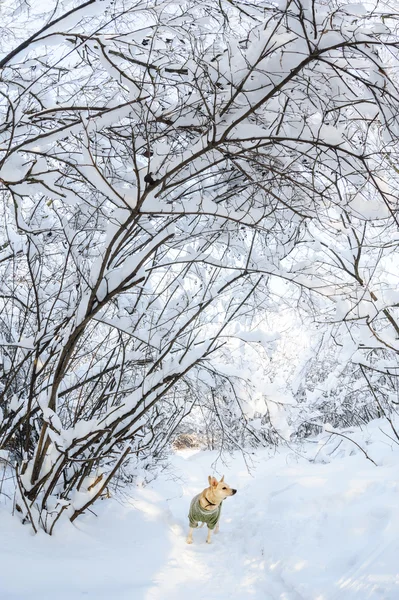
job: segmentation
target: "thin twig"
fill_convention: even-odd
[[[375,466],[379,466],[377,464],[367,453],[358,443],[349,437],[337,432],[335,432],[325,429],[326,433],[334,434],[342,437],[350,441],[356,445],[362,452],[368,460],[370,460]]]

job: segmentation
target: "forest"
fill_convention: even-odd
[[[105,498],[138,482],[148,486],[165,466],[172,449],[199,448],[225,457],[238,452],[245,464],[252,454],[283,451],[322,437],[360,453],[361,460],[378,464],[356,432],[371,426],[369,443],[381,436],[394,450],[399,444],[398,406],[399,302],[399,135],[398,4],[376,0],[363,4],[329,0],[68,0],[3,0],[0,7],[0,501],[33,533],[54,534],[65,522],[81,522]]]

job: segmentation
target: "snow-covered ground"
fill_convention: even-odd
[[[171,467],[147,488],[134,488],[129,499],[107,499],[95,506],[100,518],[89,514],[74,525],[64,523],[52,538],[42,533],[34,536],[4,509],[0,507],[0,600],[312,600],[359,599],[399,600],[399,575],[398,446],[379,431],[380,423],[374,423],[368,431],[380,439],[366,447],[368,453],[380,466],[376,467],[350,442],[335,436],[324,446],[328,437],[277,454],[264,450],[252,455],[253,466],[249,474],[241,456],[237,454],[213,466],[218,454],[208,452],[182,453],[173,457]],[[194,545],[186,545],[188,505],[192,496],[207,486],[207,475],[224,473],[227,482],[239,492],[224,502],[220,531],[207,546],[205,528],[194,532]],[[354,436],[364,445],[370,436],[367,432]],[[308,460],[317,455],[316,462]]]

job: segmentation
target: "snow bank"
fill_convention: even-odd
[[[399,593],[397,558],[399,550],[399,518],[397,508],[399,447],[384,434],[391,433],[387,422],[377,421],[363,431],[348,432],[380,466],[374,466],[352,442],[326,432],[319,437],[275,455],[266,449],[249,456],[251,473],[240,454],[236,454],[222,462],[214,452],[187,452],[174,455],[170,468],[147,488],[134,487],[130,496],[99,503],[100,519],[89,513],[75,525],[64,524],[51,539],[44,534],[34,536],[0,507],[0,525],[3,543],[0,547],[0,598],[7,600],[187,600],[329,600],[397,600]],[[193,546],[186,545],[188,505],[192,497],[207,485],[207,475],[224,475],[227,482],[238,489],[238,493],[224,502],[220,531],[207,546],[205,529],[195,530]]]

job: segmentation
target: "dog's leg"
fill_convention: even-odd
[[[212,530],[208,528],[208,533],[206,541],[206,543],[210,544],[211,542],[211,538]]]
[[[214,532],[216,535],[219,531],[219,521],[218,521],[215,527]]]
[[[193,540],[193,529],[194,528],[190,527],[186,542],[188,543],[186,544],[192,544]]]

